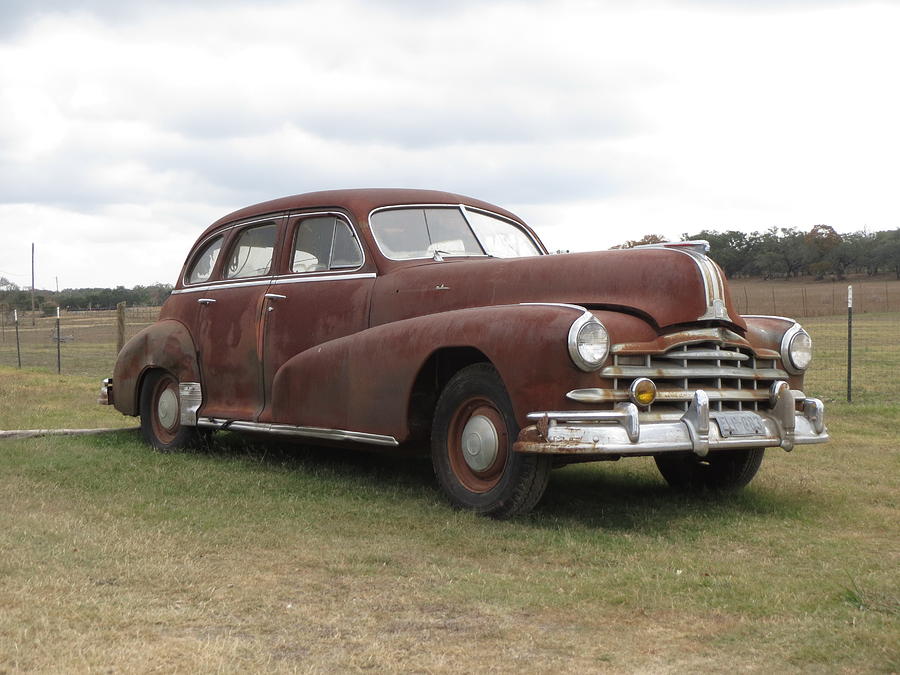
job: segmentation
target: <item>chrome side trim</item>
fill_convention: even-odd
[[[286,436],[318,439],[334,441],[350,441],[385,446],[397,447],[400,443],[392,436],[345,430],[300,426],[271,423],[264,423],[248,421],[232,421],[218,418],[202,417],[197,420],[197,426],[218,429],[267,433]]]
[[[272,283],[274,285],[281,285],[311,282],[351,280],[373,278],[377,276],[375,272],[369,273],[355,273],[347,274],[337,273],[303,277],[291,277],[289,278],[283,277],[275,279]]]
[[[203,292],[241,287],[265,285],[279,285],[308,282],[329,281],[335,281],[357,279],[375,278],[377,273],[361,273],[343,274],[339,273],[298,278],[280,278],[260,280],[249,282],[223,282],[202,286],[173,290],[171,294]]]
[[[197,417],[197,413],[202,403],[202,387],[200,383],[196,382],[180,382],[179,387],[180,417],[181,426],[197,426],[198,422]]]
[[[237,282],[226,280],[198,286],[187,287],[180,289],[175,289],[170,293],[174,294],[204,292],[208,292],[220,289],[229,289],[233,288],[269,285],[272,281],[271,276],[261,279],[257,279],[253,281]]]

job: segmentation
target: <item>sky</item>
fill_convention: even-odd
[[[35,242],[37,289],[174,283],[190,246],[208,224],[237,208],[276,197],[322,189],[353,187],[421,187],[461,193],[504,206],[531,224],[551,250],[595,250],[654,232],[673,239],[705,229],[758,230],[828,224],[843,232],[900,228],[896,194],[900,179],[899,3],[826,0],[555,0],[420,2],[413,0],[131,0],[4,0],[0,5],[0,276],[30,287],[30,243]]]

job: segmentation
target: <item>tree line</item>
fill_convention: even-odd
[[[710,255],[723,269],[729,278],[747,277],[788,278],[808,275],[820,279],[830,278],[840,280],[850,273],[873,275],[891,272],[900,280],[900,229],[873,232],[859,231],[842,235],[829,225],[816,225],[807,232],[795,228],[773,227],[765,231],[748,233],[732,230],[725,231],[707,230],[682,234],[682,240],[705,239],[711,244]],[[667,241],[662,235],[650,234],[639,240],[632,240],[613,248],[625,248]]]
[[[710,242],[712,258],[722,267],[729,278],[749,277],[788,278],[809,275],[818,279],[831,278],[839,280],[851,273],[874,275],[891,272],[900,280],[900,229],[872,232],[862,231],[841,235],[828,225],[816,225],[807,232],[795,228],[775,227],[759,232],[703,230],[682,235],[682,240],[704,239]],[[66,289],[58,292],[36,289],[34,294],[35,308],[48,314],[55,313],[57,306],[70,310],[113,309],[120,302],[126,302],[128,306],[160,306],[171,293],[173,285],[158,283],[151,285],[137,285],[132,287]],[[0,276],[0,311],[31,310],[31,292]],[[638,240],[631,240],[612,248],[628,248],[667,241],[662,235],[649,234]]]
[[[65,310],[83,310],[114,309],[119,302],[126,302],[128,306],[160,306],[172,292],[172,285],[158,283],[149,286],[137,285],[130,289],[123,286],[112,288],[94,288],[66,289],[58,292],[54,291],[35,289],[34,296],[34,308],[46,314],[55,313],[57,306]],[[23,311],[32,309],[32,297],[30,288],[22,288],[4,277],[0,277],[0,311],[11,311],[15,309]]]

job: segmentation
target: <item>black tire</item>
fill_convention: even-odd
[[[683,453],[660,455],[655,457],[657,467],[663,477],[672,487],[688,490],[737,490],[746,486],[758,472],[765,452],[764,447],[751,449],[710,452],[704,459],[692,453]]]
[[[141,388],[140,405],[141,431],[144,440],[155,449],[162,451],[170,451],[197,446],[201,437],[196,427],[182,426],[180,422],[180,399],[177,379],[169,371],[155,370],[146,375]]]
[[[442,490],[454,506],[500,519],[512,517],[530,511],[542,497],[547,485],[551,468],[551,458],[547,456],[517,453],[511,449],[519,431],[508,394],[499,375],[489,363],[478,363],[462,369],[451,378],[438,399],[432,428],[431,453],[435,474]],[[468,452],[464,448],[468,438]]]

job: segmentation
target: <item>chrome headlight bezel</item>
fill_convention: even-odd
[[[571,359],[578,368],[586,372],[590,372],[598,370],[606,360],[609,354],[611,345],[608,332],[604,325],[588,312],[584,314],[574,321],[569,330],[567,339],[568,349]],[[602,352],[593,354],[588,353],[583,348],[586,343],[583,339],[586,332],[593,332],[598,335],[602,335],[605,340],[605,346]]]
[[[792,374],[802,374],[807,370],[812,360],[812,340],[808,333],[801,327],[799,323],[794,323],[792,327],[787,330],[782,338],[780,350],[783,365],[788,372]],[[808,357],[802,357],[795,348],[797,345],[797,339],[808,341]]]

